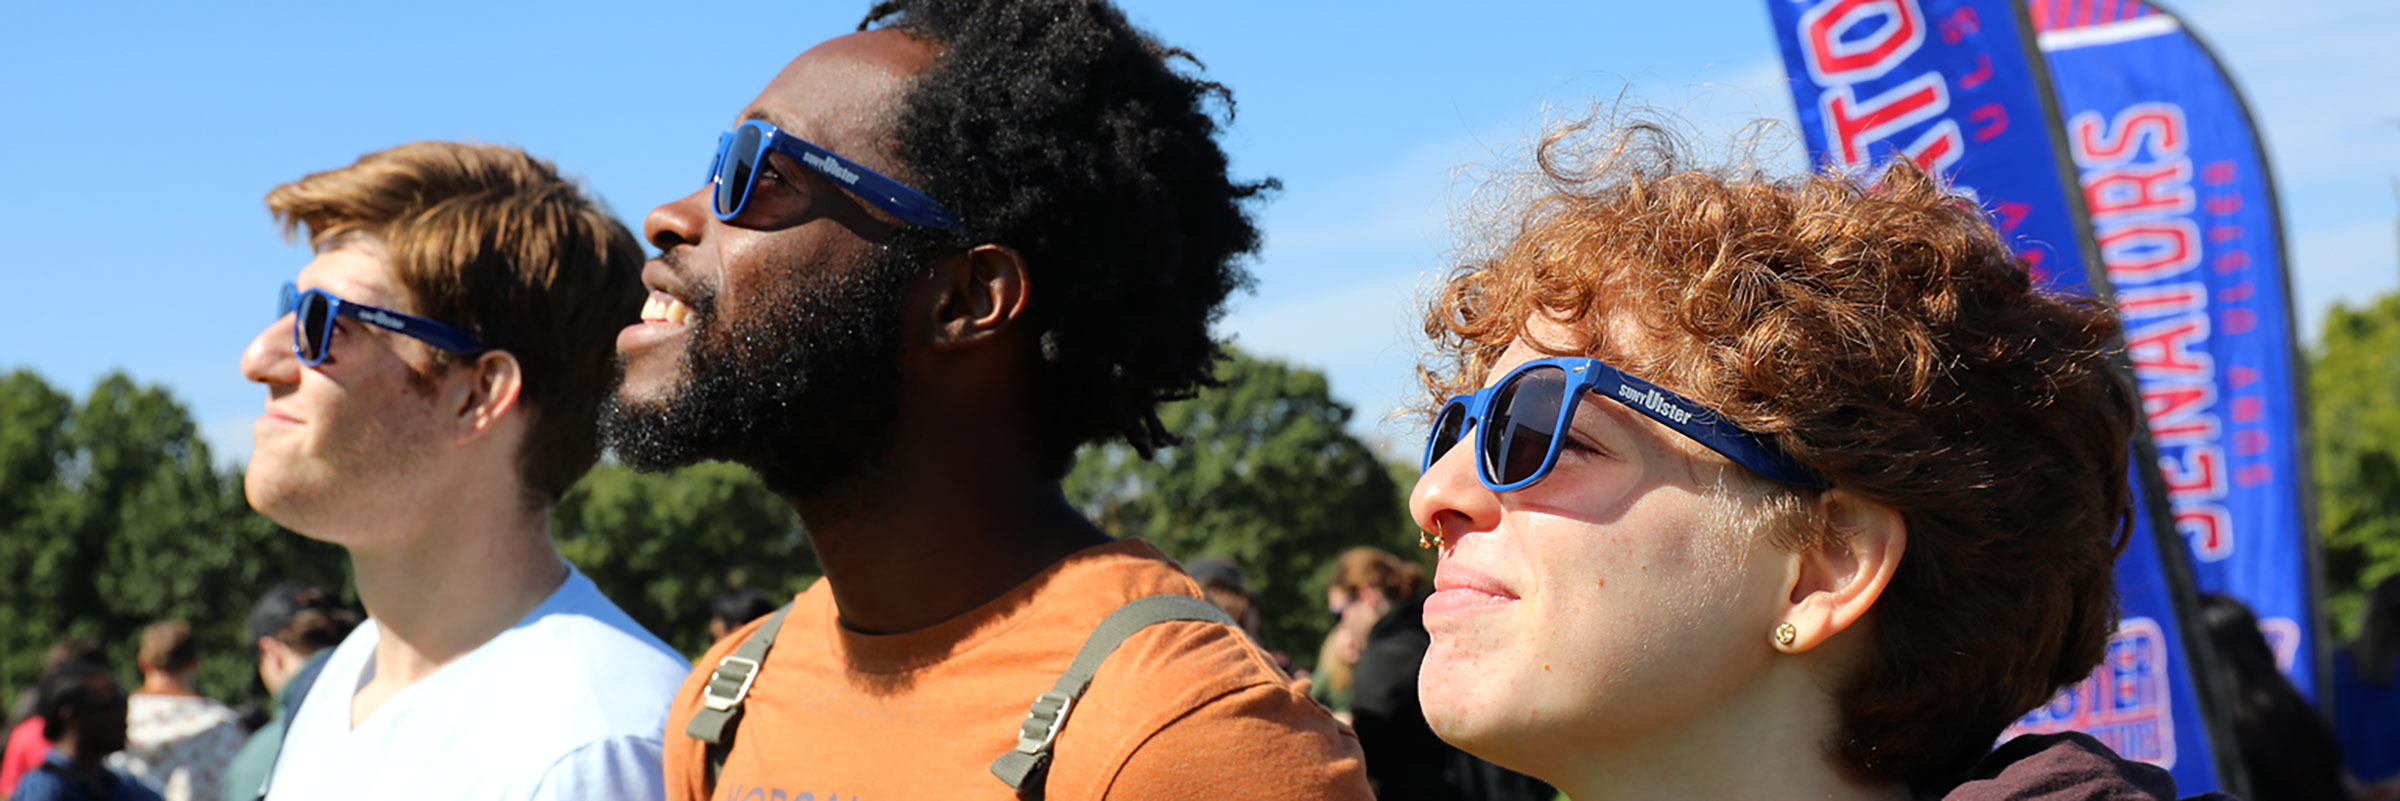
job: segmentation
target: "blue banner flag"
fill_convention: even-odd
[[[2176,17],[2140,0],[2033,0],[2028,10],[2051,73],[2102,262],[2127,323],[2128,343],[2178,530],[2187,538],[2199,591],[2232,595],[2254,609],[2285,673],[2304,694],[2314,697],[2320,682],[2316,546],[2308,519],[2304,421],[2279,217],[2267,165],[2246,107],[2217,61]]]
[[[1819,165],[1858,172],[1895,157],[1910,159],[1976,196],[2039,280],[2068,291],[2107,294],[2107,276],[2095,273],[2102,258],[2084,226],[2082,196],[2029,25],[2012,0],[1768,0],[1806,142]],[[2207,717],[2193,657],[2180,623],[2193,600],[2181,542],[2160,519],[2159,480],[2145,480],[2138,461],[2132,477],[2144,507],[2116,577],[2124,614],[2104,661],[2088,680],[2063,690],[2051,703],[2028,713],[2007,735],[2071,729],[2090,732],[2126,756],[2166,767],[2186,794],[2220,789],[2219,756],[2211,746],[2215,722]]]

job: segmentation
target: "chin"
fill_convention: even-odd
[[[1419,700],[1430,729],[1445,741],[1476,756],[1517,771],[1539,776],[1527,757],[1558,745],[1554,741],[1577,711],[1572,705],[1543,702],[1558,689],[1547,684],[1566,678],[1564,664],[1549,672],[1506,653],[1470,653],[1438,637],[1422,664],[1419,676]]]
[[[641,404],[666,402],[682,386],[689,381],[680,349],[673,353],[662,353],[659,346],[631,355],[620,354],[618,362],[619,381],[616,394],[623,402]]]
[[[244,490],[245,498],[253,509],[281,527],[311,539],[339,545],[344,542],[325,535],[326,527],[318,524],[325,516],[317,511],[330,506],[339,506],[333,501],[329,487],[313,485],[299,477],[277,469],[270,459],[265,465],[259,455],[254,455],[250,467],[245,471]]]
[[[1437,638],[1422,662],[1419,677],[1419,697],[1423,712],[1435,733],[1454,745],[1471,750],[1491,740],[1511,705],[1509,687],[1515,682],[1491,670],[1488,664]]]

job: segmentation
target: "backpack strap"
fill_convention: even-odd
[[[1087,690],[1102,662],[1128,638],[1151,625],[1173,621],[1205,621],[1234,625],[1225,613],[1205,600],[1185,595],[1163,594],[1136,599],[1113,612],[1092,631],[1066,672],[1058,678],[1051,690],[1036,697],[1020,729],[1016,748],[998,757],[989,770],[1024,798],[1036,801],[1042,797],[1055,739],[1081,694]]]
[[[278,734],[275,750],[268,762],[267,770],[257,790],[256,798],[262,800],[267,797],[290,731],[301,706],[326,665],[330,660],[331,648],[321,650],[287,681],[281,706],[282,729]]]
[[[721,659],[703,690],[702,704],[687,724],[686,734],[706,743],[706,779],[703,795],[712,792],[734,740],[746,697],[792,606],[787,604],[772,615],[730,654]]]

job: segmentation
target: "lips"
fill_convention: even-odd
[[[253,423],[253,439],[265,436],[272,431],[292,429],[302,425],[300,420],[270,405],[265,410]]]
[[[1454,556],[1445,560],[1437,567],[1434,583],[1434,592],[1425,605],[1425,613],[1430,624],[1434,618],[1467,614],[1503,607],[1520,599],[1516,592],[1507,584],[1492,576],[1468,566]]]
[[[301,423],[299,419],[269,403],[262,414],[258,419],[259,422],[291,425]]]

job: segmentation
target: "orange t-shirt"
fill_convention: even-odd
[[[1035,696],[1050,689],[1100,620],[1129,601],[1162,592],[1201,597],[1198,587],[1160,551],[1136,539],[1081,550],[1001,597],[949,621],[905,635],[864,635],[841,627],[828,582],[821,580],[798,596],[745,701],[745,710],[712,798],[734,801],[888,801],[1016,798],[988,768],[1013,746]],[[1221,623],[1178,621],[1153,625],[1129,637],[1104,663],[1056,737],[1045,793],[1051,801],[1114,799],[1371,799],[1355,734],[1300,691],[1246,635]],[[665,779],[670,799],[702,799],[706,781],[705,743],[684,734],[714,667],[764,621],[732,633],[701,658],[677,697],[666,732]]]

